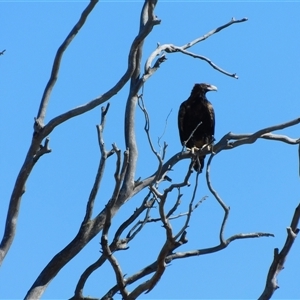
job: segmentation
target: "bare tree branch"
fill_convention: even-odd
[[[232,25],[237,23],[244,22],[248,20],[248,18],[244,18],[237,20],[234,18],[232,18],[229,22],[223,25],[218,27],[218,28],[212,30],[203,36],[199,38],[198,38],[193,41],[182,46],[183,49],[186,49],[191,47],[198,43],[203,41],[210,37],[211,36]]]
[[[89,2],[89,3],[85,9],[82,13],[78,21],[72,29],[64,41],[58,49],[53,63],[50,79],[49,80],[44,91],[39,109],[36,120],[36,125],[39,129],[43,127],[46,111],[52,90],[55,84],[58,77],[58,74],[62,57],[65,51],[74,38],[85,23],[87,18],[98,2],[98,0],[94,0]]]
[[[179,231],[175,236],[174,239],[176,240],[185,232],[189,225],[189,222],[191,218],[191,215],[194,209],[193,208],[193,203],[195,199],[198,186],[198,179],[200,174],[201,173],[197,172],[195,180],[195,183],[191,200],[190,199],[189,208],[187,213],[187,217],[185,223]]]
[[[164,129],[163,132],[159,138],[158,136],[158,144],[161,150],[161,148],[162,148],[160,144],[160,142],[166,131],[168,123],[168,119],[172,112],[172,109],[171,109],[166,118],[165,123]]]
[[[184,140],[184,144],[182,150],[183,151],[185,150],[183,149],[187,146],[186,145],[193,136],[195,132],[202,123],[202,121],[200,121],[195,128],[191,133],[187,140],[185,142]]]
[[[157,174],[157,178],[153,181],[156,181],[160,176],[162,181],[164,178],[160,173],[163,162],[166,152],[167,144],[164,144],[163,151],[162,149],[162,154],[158,153],[155,149],[152,142],[150,134],[150,120],[148,112],[145,107],[144,100],[143,101],[143,96],[142,94],[139,98],[138,104],[140,108],[144,114],[145,119],[145,123],[144,130],[145,130],[149,145],[152,151],[156,157],[158,161],[158,167],[156,172]]]
[[[256,233],[251,233],[237,234],[230,237],[222,244],[212,247],[203,249],[186,251],[184,252],[178,252],[172,253],[166,256],[165,261],[166,265],[170,263],[174,260],[203,255],[210,254],[220,251],[226,248],[229,244],[235,240],[242,239],[254,238],[265,237],[272,237],[275,235],[268,233],[262,233],[258,232]],[[142,269],[126,279],[126,284],[127,286],[154,272],[158,269],[158,262],[156,261]],[[118,286],[116,285],[110,289],[101,299],[103,300],[107,299],[111,299],[118,291]],[[185,235],[183,235],[181,243],[183,244],[186,243]],[[132,299],[133,294],[131,293],[127,299]],[[174,249],[179,246],[175,242]]]
[[[140,95],[138,98],[138,104],[143,113],[145,118],[145,122],[144,129],[145,130],[148,141],[149,144],[152,151],[156,156],[159,160],[160,162],[161,160],[161,158],[157,151],[155,149],[152,142],[150,134],[150,120],[149,115],[146,109],[143,98],[143,95]]]
[[[125,285],[126,287],[125,282],[123,278],[123,274],[120,266],[117,260],[111,251],[111,250],[108,244],[108,232],[111,225],[112,216],[111,211],[112,205],[113,207],[113,203],[111,200],[106,207],[106,218],[105,223],[103,227],[101,239],[101,244],[103,252],[103,254],[110,263],[115,273],[118,286],[120,292],[121,292],[123,299],[127,299],[128,292],[126,290]]]
[[[152,208],[155,201],[155,200],[156,199],[152,198],[147,205],[148,206],[147,209],[146,216],[145,214],[144,220],[141,221],[136,223],[133,227],[128,233],[126,237],[126,240],[129,241],[133,239],[142,229],[148,221],[149,217],[150,209]]]
[[[272,126],[261,129],[256,132],[252,134],[235,134],[231,133],[231,132],[227,134],[220,140],[218,144],[214,146],[214,153],[217,153],[222,150],[229,149],[242,145],[254,143],[258,138],[267,138],[279,141],[285,142],[289,141],[288,143],[290,144],[290,138],[286,137],[283,140],[282,136],[270,135],[266,135],[276,130],[281,130],[295,125],[300,123],[300,118],[298,118],[287,122]],[[300,144],[300,139],[296,139],[292,144]],[[236,140],[232,142],[228,142],[231,140]]]
[[[220,230],[219,239],[220,237],[220,243],[223,244],[225,243],[223,233],[224,235],[224,231],[227,219],[229,215],[229,212],[230,208],[226,206],[226,205],[218,194],[217,192],[212,186],[210,179],[210,168],[211,162],[214,156],[214,154],[211,154],[207,163],[206,175],[206,179],[208,187],[210,191],[223,209],[224,211],[224,215],[222,223]]]
[[[42,155],[43,157],[43,155],[51,152],[51,148],[50,150],[49,145],[50,139],[48,138],[46,138],[44,142],[44,145],[40,145],[40,149],[37,151],[36,155],[34,155],[33,161],[35,164]]]
[[[101,104],[123,87],[130,77],[135,76],[139,73],[135,70],[140,67],[135,64],[140,61],[136,57],[140,55],[141,47],[143,41],[150,32],[154,26],[161,22],[154,16],[154,8],[156,4],[157,0],[146,0],[141,13],[141,24],[146,24],[141,27],[138,35],[135,39],[130,50],[128,68],[127,72],[113,88],[105,94],[93,101],[85,105],[70,111],[53,119],[37,134],[38,138],[46,136],[58,125],[70,118],[85,112]],[[25,299],[35,299],[41,296],[50,282],[65,265],[67,263],[79,253],[86,244],[102,230],[106,216],[105,208],[92,220],[81,226],[76,236],[68,245],[55,256],[52,259],[43,270],[31,287],[28,292]],[[136,154],[131,138],[130,133],[127,137],[127,144],[128,150],[124,155],[128,158],[124,159],[123,167],[125,162],[128,163],[124,177],[122,187],[118,193],[118,199],[116,199],[115,204],[110,211],[113,217],[121,206],[130,198],[135,194],[132,190],[134,183],[134,179]],[[130,99],[134,99],[131,95],[135,96],[140,87],[132,80]],[[132,115],[130,112],[127,117]],[[130,109],[128,111],[135,111]]]
[[[182,193],[181,195],[180,190],[180,188],[178,188],[178,194],[177,199],[174,204],[174,205],[169,211],[166,215],[166,216],[169,220],[172,215],[177,209],[181,202]]]
[[[263,138],[273,130],[279,130],[296,125],[296,124],[300,123],[300,118],[280,124],[264,128],[252,134],[236,134],[230,133],[226,134],[220,139],[218,143],[214,144],[213,149],[213,154],[215,155],[224,150],[229,150],[235,147],[253,143],[259,138]],[[163,174],[169,170],[180,161],[184,159],[191,159],[195,154],[190,151],[181,151],[172,156],[170,159],[163,164],[160,174]],[[136,185],[135,192],[136,194],[141,190],[149,185],[157,176],[157,171],[146,179],[140,181],[138,185]],[[282,136],[272,135],[272,140],[284,142],[289,141],[288,143],[289,145],[291,140],[296,146],[296,144],[300,145],[300,139],[292,139],[288,137],[282,138]],[[199,150],[197,155],[206,155],[211,154],[211,150],[209,146]],[[231,139],[236,140],[231,143]]]
[[[96,177],[87,203],[86,212],[83,222],[84,223],[88,222],[88,220],[90,220],[92,216],[94,204],[104,173],[106,161],[108,157],[115,153],[114,149],[109,150],[111,151],[106,151],[105,149],[103,136],[103,132],[105,124],[106,119],[106,115],[110,106],[108,102],[106,108],[102,107],[101,110],[101,121],[100,125],[97,125],[98,141],[101,154],[101,156],[100,160]]]
[[[284,135],[279,135],[270,133],[266,133],[261,136],[261,138],[269,140],[281,141],[282,142],[293,145],[298,144],[300,143],[300,139],[294,139]]]
[[[181,196],[180,194],[177,198],[177,200],[174,205],[171,209],[167,214],[167,218],[170,220],[172,220],[180,218],[186,216],[190,213],[190,211],[179,213],[176,215],[172,215],[177,209],[179,207],[182,194]],[[199,207],[199,206],[203,201],[207,199],[207,196],[203,196],[194,206],[191,212],[192,212]],[[146,223],[150,223],[161,222],[161,218],[148,218]],[[145,221],[140,221],[134,226],[137,226],[143,223]],[[180,198],[178,197],[180,196]]]
[[[236,74],[232,74],[222,69],[215,64],[209,59],[203,56],[199,55],[186,51],[186,49],[190,48],[196,44],[204,40],[227,27],[232,25],[236,23],[244,22],[248,20],[247,17],[239,20],[235,20],[234,17],[230,22],[215,29],[203,36],[194,40],[193,41],[181,46],[177,46],[170,44],[158,45],[157,49],[151,54],[145,64],[145,73],[149,73],[149,77],[158,69],[155,66],[151,69],[151,65],[155,57],[161,55],[160,60],[162,60],[160,63],[166,60],[165,55],[161,54],[164,52],[171,53],[180,52],[187,55],[204,60],[210,64],[213,68],[231,77],[238,78]]]
[[[300,203],[296,208],[294,214],[290,227],[287,227],[287,238],[285,243],[281,251],[277,248],[274,249],[274,258],[269,270],[264,291],[258,299],[261,300],[266,300],[271,298],[273,294],[279,287],[277,283],[277,277],[280,271],[284,269],[284,264],[288,254],[292,247],[297,236],[299,232],[299,228],[297,228],[300,218]]]
[[[9,203],[4,232],[4,234],[0,244],[0,266],[9,250],[15,236],[16,232],[18,218],[20,206],[21,201],[22,197],[26,190],[25,185],[28,178],[37,160],[41,155],[34,159],[41,148],[40,142],[33,138],[32,143],[28,151],[24,162],[20,170],[15,183]],[[47,142],[46,140],[45,146]]]
[[[154,26],[160,24],[161,21],[157,19],[153,13],[154,8],[158,0],[146,0],[145,2],[147,5],[146,9],[143,9],[143,12],[147,10],[148,12],[148,5],[151,9],[147,21],[144,26],[141,27],[139,32],[132,44],[129,53],[128,61],[128,65],[127,69],[124,74],[116,84],[112,88],[102,95],[87,103],[70,110],[54,118],[47,123],[42,131],[44,137],[50,134],[56,126],[57,126],[73,117],[80,115],[86,112],[91,110],[105,102],[118,93],[130,79],[135,71],[137,66],[136,63],[137,63],[136,58],[138,54],[138,51],[142,46],[144,40],[149,34],[152,30]],[[145,18],[145,16],[142,17]]]
[[[136,164],[138,155],[135,133],[135,112],[136,106],[138,99],[138,91],[140,90],[142,82],[140,79],[140,66],[142,57],[142,53],[143,41],[137,46],[136,55],[134,59],[135,68],[131,78],[130,90],[129,95],[126,106],[125,113],[125,139],[126,147],[129,151],[129,163],[127,171],[125,175],[124,182],[122,188],[122,193],[125,195],[131,192],[135,185],[134,180],[136,168]],[[142,15],[140,23],[140,30],[146,26],[150,21],[150,23],[155,21],[157,25],[157,19],[154,13],[154,9],[157,2],[157,0],[150,0],[145,2],[142,12]]]
[[[147,210],[145,221],[148,217],[148,212],[153,205],[154,201],[153,199],[148,200],[151,194],[150,191],[143,201],[140,207],[136,209],[132,215],[124,222],[121,225],[118,229],[115,234],[112,242],[109,246],[110,251],[113,253],[119,250],[124,250],[128,249],[128,244],[136,235],[141,229],[144,225],[138,226],[141,227],[136,230],[133,234],[131,229],[125,238],[120,239],[121,235],[125,230],[127,228],[146,210]],[[87,268],[82,274],[78,282],[75,290],[73,299],[84,299],[83,294],[83,289],[86,282],[90,275],[96,270],[103,265],[106,260],[106,256],[101,255],[99,259]]]
[[[232,77],[238,79],[238,77],[234,72],[233,74],[226,71],[218,66],[208,58],[204,56],[193,53],[185,50],[179,47],[174,47],[174,49],[172,49],[172,52],[180,52],[186,55],[191,56],[191,57],[200,59],[205,61],[216,70],[230,77]]]

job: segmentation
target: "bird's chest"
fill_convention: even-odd
[[[188,109],[189,113],[186,117],[186,122],[191,124],[192,125],[196,126],[200,123],[204,125],[205,126],[214,126],[214,117],[215,119],[213,107],[210,102],[207,101],[206,103],[193,103],[188,105]]]

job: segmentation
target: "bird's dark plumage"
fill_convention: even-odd
[[[205,94],[209,91],[217,91],[216,87],[212,85],[203,83],[199,84],[195,84],[189,98],[180,105],[178,116],[178,123],[180,139],[182,144],[191,149],[195,147],[201,149],[203,145],[212,143],[214,138],[213,138],[215,126],[215,116],[212,104],[207,99]],[[203,168],[205,155],[199,158],[199,164],[196,160],[194,168],[197,172],[201,172]]]

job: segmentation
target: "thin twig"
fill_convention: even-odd
[[[168,119],[172,112],[172,109],[171,109],[166,118],[165,123],[164,129],[163,132],[159,138],[158,136],[158,144],[161,149],[161,147],[160,142],[166,131],[168,123]]]
[[[138,98],[138,104],[143,113],[145,118],[145,122],[144,129],[145,130],[148,141],[149,144],[152,151],[158,159],[160,162],[161,160],[161,158],[159,154],[155,149],[153,145],[152,140],[150,134],[150,120],[148,112],[145,107],[145,104],[143,99],[143,95],[140,95]]]
[[[207,185],[210,191],[223,209],[224,211],[224,215],[222,223],[220,230],[219,236],[220,240],[220,243],[223,244],[225,243],[224,238],[224,231],[227,219],[228,219],[230,208],[226,206],[226,205],[217,192],[212,186],[210,179],[210,168],[211,162],[214,156],[214,154],[212,153],[209,158],[208,163],[207,161],[206,177]]]
[[[238,79],[238,75],[237,77],[236,73],[230,73],[226,71],[218,66],[208,58],[202,55],[199,55],[185,50],[179,47],[176,47],[175,49],[174,47],[174,51],[183,53],[184,54],[190,56],[194,58],[200,59],[205,61],[216,70],[230,77],[232,77]]]
[[[196,44],[205,40],[211,36],[234,24],[240,23],[243,22],[248,21],[248,18],[244,18],[236,20],[235,18],[232,18],[229,22],[225,24],[220,26],[217,28],[212,30],[203,36],[192,41],[182,46],[183,49],[187,49],[195,45]]]
[[[112,202],[112,207],[114,206],[119,196],[121,188],[123,184],[125,175],[126,175],[127,168],[129,164],[129,151],[125,151],[123,155],[124,155],[123,163],[121,167],[121,152],[114,143],[113,148],[116,154],[117,154],[116,169],[114,176],[115,180],[115,186],[112,197],[110,201]]]
[[[154,154],[156,157],[158,161],[157,174],[157,179],[156,177],[155,182],[159,177],[163,178],[163,176],[160,176],[160,171],[162,167],[163,163],[163,159],[165,156],[167,146],[165,143],[164,146],[162,155],[156,151],[153,145],[152,140],[150,134],[150,120],[148,112],[145,107],[144,101],[143,99],[143,95],[142,95],[140,96],[139,97],[138,104],[143,113],[145,118],[145,122],[144,129],[145,130],[149,145],[150,145],[151,150]]]
[[[139,226],[134,226],[129,232],[126,237],[129,241],[133,239],[144,227],[148,222],[147,221],[149,218],[150,210],[155,202],[153,197],[149,203],[149,207],[147,207],[146,213],[143,221],[137,223],[138,225]]]
[[[196,194],[198,186],[198,181],[200,173],[198,172],[197,172],[195,180],[195,183],[191,200],[190,199],[189,207],[185,223],[179,231],[175,236],[174,239],[177,240],[183,233],[188,228],[191,217],[191,215],[194,209],[193,208],[193,203],[196,196]]]
[[[170,216],[176,211],[178,207],[181,203],[181,199],[182,195],[180,192],[180,188],[178,188],[178,193],[177,200],[176,200],[174,205],[173,206],[166,215],[167,218],[170,219]]]
[[[186,145],[193,136],[195,132],[202,123],[202,121],[200,121],[195,128],[191,133],[187,140],[185,142],[184,140],[182,151],[184,151],[184,149],[186,146]]]
[[[90,193],[86,208],[86,213],[83,222],[84,223],[88,222],[91,218],[92,217],[93,209],[96,197],[97,196],[104,173],[107,158],[108,158],[115,153],[115,152],[114,148],[109,151],[108,152],[105,148],[103,135],[104,125],[105,127],[106,115],[107,114],[109,107],[109,102],[106,107],[102,107],[101,110],[101,120],[100,124],[96,126],[98,139],[99,148],[100,148],[101,155],[95,180],[92,188]]]

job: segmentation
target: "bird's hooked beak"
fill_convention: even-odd
[[[207,88],[208,91],[217,91],[217,87],[213,85],[208,85]]]

